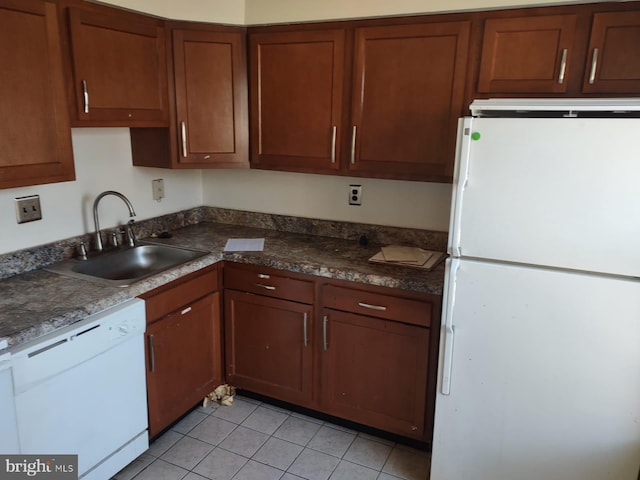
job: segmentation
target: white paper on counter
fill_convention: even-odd
[[[233,239],[228,239],[224,249],[224,251],[228,252],[235,251],[264,251],[264,243],[265,239],[263,238],[241,239],[235,238]]]

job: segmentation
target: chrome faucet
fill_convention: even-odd
[[[131,203],[127,198],[127,197],[120,193],[115,191],[105,191],[98,195],[93,204],[93,213],[95,229],[95,247],[98,252],[103,251],[103,246],[101,234],[98,217],[98,206],[101,199],[108,195],[113,195],[118,197],[124,201],[128,208],[130,217],[135,217],[136,215]],[[135,236],[131,228],[131,224],[134,220],[131,220],[128,225],[127,234],[130,246],[135,246]]]

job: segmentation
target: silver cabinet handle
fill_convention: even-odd
[[[352,128],[351,150],[351,164],[355,164],[356,143],[357,126],[355,124]]]
[[[335,163],[336,159],[336,144],[337,130],[337,126],[335,125],[333,126],[332,127],[332,131],[331,152],[331,163]]]
[[[269,279],[271,278],[270,275],[266,274],[257,274],[258,278],[263,279]]]
[[[382,311],[386,311],[388,307],[384,306],[374,305],[361,302],[360,302],[357,304],[361,307],[373,310]]]
[[[181,123],[181,137],[182,151],[182,155],[185,159],[187,156],[187,137],[186,124],[183,120]]]
[[[154,337],[153,333],[148,336],[149,347],[150,357],[150,372],[154,372],[155,370],[155,352]]]
[[[323,319],[323,349],[325,352],[328,348],[327,334],[327,330],[328,316],[324,314]]]
[[[86,114],[90,113],[89,112],[89,99],[88,88],[86,80],[82,80],[83,99],[84,103],[83,112]]]
[[[588,83],[590,84],[594,84],[596,75],[598,59],[599,50],[598,48],[594,48],[592,56],[591,68],[590,71]]]
[[[187,307],[181,311],[181,315],[184,315],[190,312],[191,312],[192,308],[190,305],[189,307]]]
[[[308,333],[307,329],[308,313],[305,312],[303,315],[303,328],[304,346],[307,347],[308,345]]]
[[[564,82],[566,69],[568,49],[564,48],[562,51],[560,67],[558,78],[558,82],[559,84],[563,84]]]
[[[263,288],[269,290],[276,290],[276,288],[275,286],[271,286],[258,283],[255,284],[255,285],[261,288]]]

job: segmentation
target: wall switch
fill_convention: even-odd
[[[164,189],[164,184],[163,179],[154,179],[156,180],[152,180],[152,184],[153,198],[155,201],[160,202],[162,198],[164,198],[165,194]]]
[[[349,185],[349,205],[362,205],[362,185]]]
[[[34,195],[30,196],[27,196],[15,198],[15,203],[17,223],[20,224],[37,220],[41,220],[42,216],[39,195]]]

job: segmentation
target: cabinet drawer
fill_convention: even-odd
[[[218,288],[218,274],[217,269],[192,277],[188,277],[186,280],[176,284],[168,284],[172,288],[148,296],[142,295],[146,303],[147,324],[151,323],[174,311],[187,305],[204,296],[217,290]]]
[[[314,291],[314,285],[312,281],[301,280],[288,277],[284,275],[274,274],[271,269],[261,269],[257,267],[246,269],[226,265],[224,272],[224,284],[225,288],[285,299],[308,304],[313,303]]]
[[[421,326],[431,326],[432,304],[425,302],[389,295],[381,294],[332,285],[324,285],[322,291],[322,301],[324,307],[349,312],[398,321]]]

